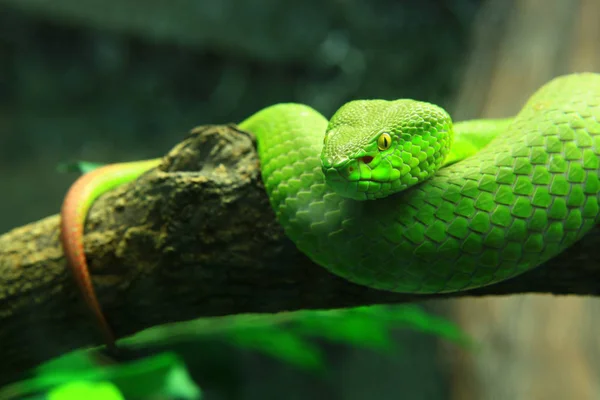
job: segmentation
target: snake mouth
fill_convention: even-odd
[[[332,182],[341,183],[347,183],[366,182],[370,182],[382,184],[389,181],[378,180],[371,178],[364,178],[360,177],[357,179],[352,179],[342,176],[338,171],[333,169],[333,172],[326,173],[327,179]]]
[[[364,156],[359,159],[359,160],[363,162],[363,163],[368,165],[369,164],[373,161],[374,157],[370,156]]]

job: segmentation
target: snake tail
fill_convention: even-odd
[[[68,191],[63,202],[60,215],[60,239],[68,266],[74,278],[80,294],[99,329],[103,337],[103,341],[109,349],[116,350],[115,336],[103,312],[95,291],[90,274],[83,243],[85,221],[90,207],[99,196],[122,184],[132,181],[145,172],[159,165],[161,159],[148,160],[106,165],[83,175],[75,181]]]

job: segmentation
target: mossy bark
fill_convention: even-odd
[[[197,127],[163,159],[163,163],[137,180],[102,196],[91,209],[86,225],[85,249],[101,304],[117,336],[122,337],[155,325],[203,317],[251,313],[271,313],[302,309],[325,309],[384,303],[401,303],[443,296],[416,296],[379,291],[356,285],[334,276],[299,252],[285,236],[275,219],[261,181],[260,166],[252,136],[231,125]],[[3,362],[0,372],[4,382],[43,361],[71,350],[100,343],[100,338],[88,316],[67,268],[59,242],[59,217],[55,215],[0,235],[0,358]],[[598,227],[577,244],[543,266],[506,282],[477,290],[444,296],[481,296],[531,292],[563,294],[596,295],[600,290],[600,231]]]

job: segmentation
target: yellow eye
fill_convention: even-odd
[[[391,136],[386,132],[384,132],[378,137],[377,142],[378,147],[380,151],[386,150],[391,146],[392,140]]]

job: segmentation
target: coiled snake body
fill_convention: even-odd
[[[556,78],[537,91],[514,118],[503,120],[480,120],[454,124],[444,110],[432,104],[410,100],[358,100],[343,105],[329,121],[310,107],[299,104],[279,104],[263,109],[238,125],[256,135],[262,175],[271,204],[286,234],[312,260],[335,274],[359,284],[390,291],[418,293],[435,293],[457,291],[484,286],[510,278],[537,266],[558,254],[586,234],[599,220],[600,180],[600,74],[584,73]],[[87,271],[82,244],[82,227],[87,210],[97,196],[117,185],[133,179],[159,163],[157,159],[140,162],[109,165],[84,176],[74,184],[65,200],[62,212],[63,245],[90,307],[103,319]]]

